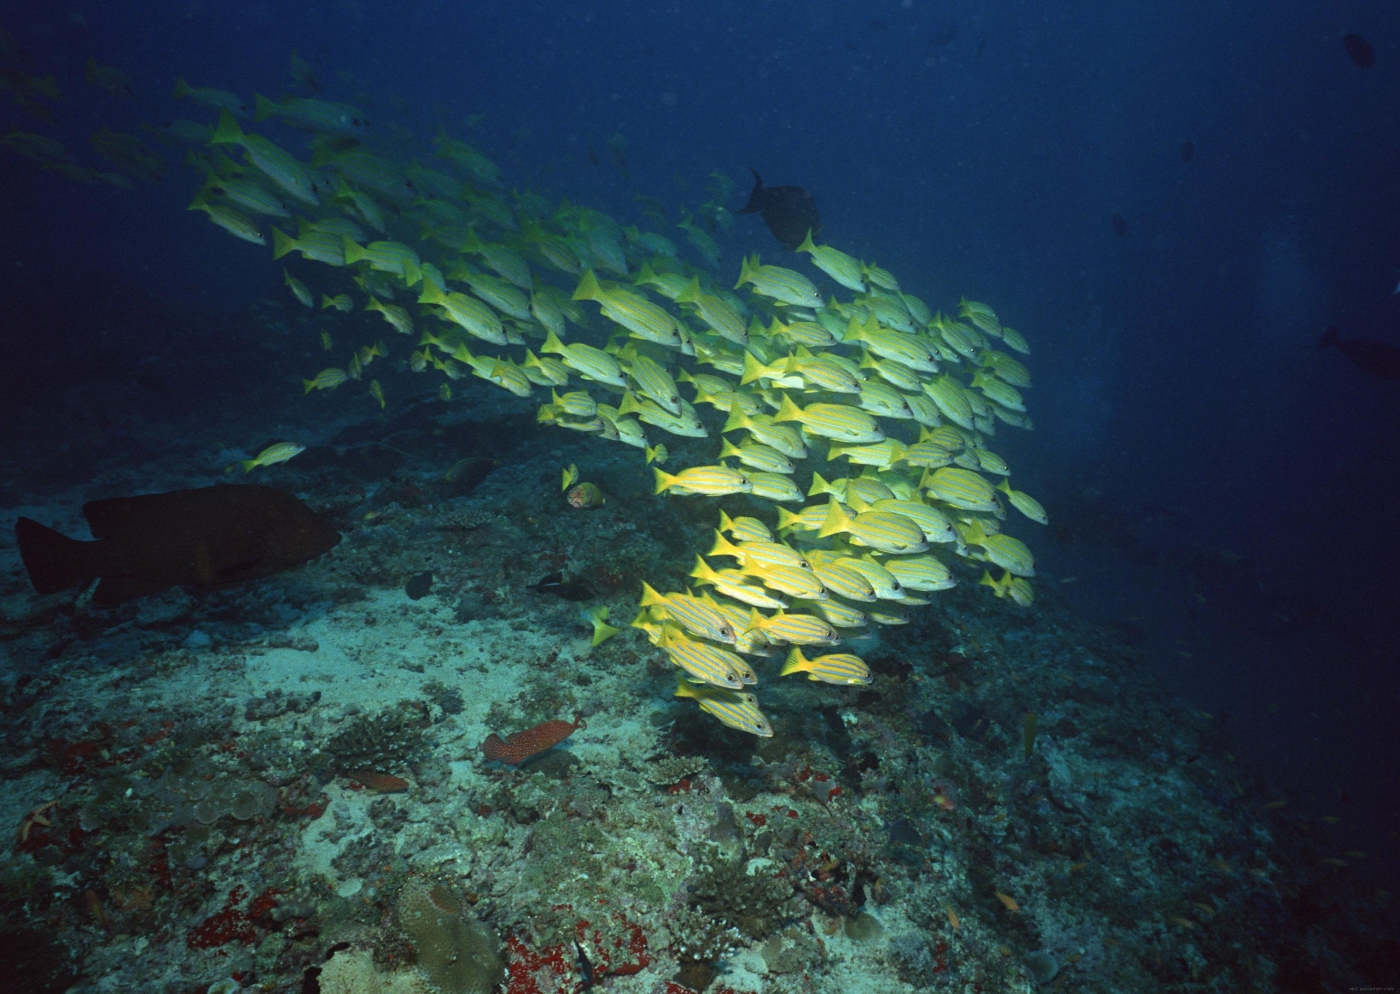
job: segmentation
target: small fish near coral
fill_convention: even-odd
[[[100,580],[92,599],[95,606],[109,607],[179,585],[211,589],[269,576],[320,556],[340,542],[341,535],[292,494],[267,486],[242,484],[218,486],[96,501],[85,504],[83,511],[96,542],[75,540],[23,516],[16,521],[16,536],[24,564],[36,593],[50,594]]]
[[[499,762],[514,766],[556,745],[572,735],[574,731],[586,728],[586,723],[579,717],[574,722],[551,720],[521,731],[512,733],[503,740],[495,733],[490,734],[481,746],[487,762]]]

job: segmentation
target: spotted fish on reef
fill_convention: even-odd
[[[36,592],[50,594],[101,579],[93,596],[94,606],[108,607],[178,585],[210,589],[273,575],[323,554],[340,542],[340,534],[291,493],[260,485],[223,485],[89,502],[82,508],[96,542],[77,541],[24,516],[17,519],[16,534],[21,555]]]
[[[759,213],[770,231],[779,242],[794,250],[803,244],[809,234],[819,233],[821,229],[819,214],[813,197],[808,191],[796,186],[766,187],[760,175],[751,168],[756,181],[745,207],[738,214]]]

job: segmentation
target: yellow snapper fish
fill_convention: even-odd
[[[686,671],[689,675],[706,684],[734,689],[741,689],[745,684],[740,675],[740,668],[747,665],[733,652],[685,637],[677,628],[668,627],[663,630],[660,645],[674,664]]]
[[[871,683],[873,678],[866,663],[857,656],[847,653],[828,654],[809,659],[802,652],[800,646],[793,646],[779,675],[786,676],[795,673],[806,673],[809,680],[841,685],[861,685]]]
[[[824,302],[815,286],[799,272],[782,267],[760,264],[759,257],[755,255],[742,261],[739,280],[735,285],[735,290],[749,283],[758,294],[785,304],[798,307],[821,308]]]
[[[688,574],[700,584],[711,586],[722,595],[753,607],[782,610],[788,607],[787,602],[766,592],[764,587],[748,583],[749,576],[737,570],[715,570],[706,563],[702,557],[697,556],[696,566]]]
[[[231,113],[226,109],[221,112],[219,123],[209,144],[234,144],[242,148],[248,161],[280,188],[294,198],[312,206],[318,205],[320,201],[310,169],[285,150],[260,135],[245,133]]]
[[[322,294],[321,309],[334,309],[340,312],[345,313],[352,311],[354,306],[353,301],[349,294],[343,293],[333,296]]]
[[[421,259],[416,251],[403,243],[394,241],[383,241],[371,242],[362,247],[347,236],[342,244],[347,264],[353,264],[362,261],[368,262],[371,268],[403,278],[405,285],[411,287],[421,280]]]
[[[257,467],[264,467],[288,461],[305,450],[304,446],[288,442],[280,442],[269,446],[252,459],[240,461],[245,474]]]
[[[187,209],[204,211],[210,220],[230,233],[243,240],[259,245],[266,245],[266,239],[256,222],[236,209],[217,204],[211,204],[201,195],[197,195]]]
[[[398,305],[381,303],[377,298],[372,297],[364,310],[380,313],[389,324],[398,332],[402,334],[412,334],[414,327],[412,317],[406,309]]]
[[[719,531],[727,534],[736,541],[750,541],[771,542],[773,537],[771,532],[763,522],[755,518],[744,516],[730,518],[725,512],[721,510]]]
[[[834,497],[828,506],[826,516],[817,537],[821,538],[846,533],[857,543],[880,551],[898,555],[918,553],[928,550],[928,543],[922,531],[914,521],[902,515],[878,511],[861,512],[852,517]]]
[[[811,434],[847,443],[874,443],[883,441],[885,436],[875,418],[857,408],[839,404],[815,403],[800,409],[789,396],[784,395],[781,406],[773,418],[774,422],[793,421],[798,422]]]
[[[621,288],[606,290],[601,286],[592,270],[587,269],[573,295],[573,300],[591,300],[600,304],[604,316],[625,328],[639,338],[679,350],[684,343],[675,321],[665,310],[641,296]]]
[[[313,390],[326,390],[333,389],[347,381],[348,375],[344,369],[334,368],[328,368],[318,373],[314,379],[304,379],[304,392],[309,393]]]
[[[675,303],[691,305],[701,320],[723,339],[741,346],[748,345],[749,334],[738,312],[723,298],[703,292],[698,277],[694,277],[674,298]]]
[[[983,512],[996,512],[999,508],[993,486],[983,477],[971,470],[953,466],[947,466],[925,473],[919,484],[920,489],[924,489],[935,499],[958,509]]]
[[[636,413],[642,421],[660,428],[672,434],[685,437],[707,437],[707,430],[693,408],[683,400],[676,398],[679,413],[674,415],[649,399],[639,399],[628,390],[624,395],[618,410],[623,415]]]
[[[551,332],[547,332],[545,344],[541,347],[540,352],[561,355],[563,363],[587,379],[623,388],[628,387],[621,367],[612,356],[601,350],[583,343],[565,344]]]
[[[736,559],[743,565],[781,565],[800,569],[811,570],[811,564],[796,550],[786,544],[774,542],[770,538],[742,540],[736,545],[726,539],[723,531],[716,529],[715,542],[708,555],[725,555]],[[727,521],[732,531],[735,526],[733,522],[722,516],[721,525],[723,529]],[[761,534],[767,534],[766,527]],[[751,521],[755,519],[739,519]]]
[[[775,644],[784,643],[795,645],[834,645],[840,643],[840,635],[831,624],[812,615],[796,613],[780,613],[765,617],[754,609],[749,616],[748,629],[761,631],[766,639]]]
[[[286,286],[290,288],[297,300],[305,307],[314,308],[315,304],[314,297],[304,283],[291,275],[284,268],[284,281]]]
[[[667,449],[664,443],[659,443],[653,447],[649,445],[645,447],[645,465],[651,465],[655,464],[662,465],[667,461],[669,454]]]
[[[1021,491],[1011,488],[1008,480],[1004,479],[995,488],[1007,495],[1009,501],[1018,511],[1031,520],[1041,524],[1048,524],[1048,516],[1044,508],[1038,501]]]
[[[721,252],[718,245],[709,233],[695,225],[688,216],[676,226],[685,232],[687,240],[711,269],[718,269],[721,263]]]
[[[1008,571],[1004,572],[1000,580],[994,580],[988,572],[984,570],[978,585],[988,586],[998,598],[1009,598],[1022,607],[1028,607],[1034,602],[1034,593],[1032,585],[1023,578],[1015,576]]]
[[[732,645],[736,639],[735,630],[728,620],[717,610],[699,598],[691,595],[677,593],[662,595],[643,581],[642,607],[658,609],[693,635]]]
[[[500,319],[490,307],[473,297],[453,291],[443,292],[434,284],[424,280],[418,303],[439,306],[446,317],[469,334],[495,345],[503,346],[508,344],[504,329]]]
[[[229,91],[205,87],[192,87],[181,78],[176,81],[174,92],[175,99],[189,99],[216,110],[228,111],[233,114],[248,117],[251,112],[242,99]]]
[[[660,494],[669,490],[683,494],[695,494],[709,496],[721,496],[729,494],[750,492],[754,487],[747,476],[739,471],[725,466],[712,465],[687,468],[676,474],[668,474],[658,468],[653,468],[656,482],[655,493]]]
[[[86,82],[117,96],[126,97],[135,97],[134,85],[129,75],[115,67],[98,65],[90,56],[86,62],[84,76]]]
[[[562,470],[562,475],[561,492],[566,491],[579,480],[579,471],[576,464],[571,464]]]
[[[696,700],[700,708],[730,727],[766,738],[774,735],[771,724],[758,708],[757,699],[753,694],[705,685],[695,685],[688,682],[682,677],[678,677],[678,685],[674,696]]]
[[[809,253],[812,263],[841,285],[859,293],[866,293],[868,288],[865,282],[860,261],[845,253],[831,247],[815,245],[809,231],[806,238],[794,251]]]

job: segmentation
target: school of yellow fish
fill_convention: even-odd
[[[677,692],[728,726],[766,737],[773,732],[751,689],[759,679],[748,659],[785,654],[780,673],[838,685],[870,683],[870,668],[855,654],[829,650],[866,626],[905,624],[905,609],[956,583],[955,573],[970,563],[995,595],[1027,607],[1033,600],[1034,558],[1025,544],[1005,531],[1008,503],[1017,515],[1045,525],[1046,512],[1033,497],[1011,486],[1009,466],[988,446],[999,424],[1031,429],[1022,392],[1031,386],[1027,341],[982,303],[962,299],[954,316],[934,312],[887,271],[808,237],[796,253],[835,289],[825,295],[805,272],[751,258],[742,259],[735,283],[719,277],[723,251],[704,226],[683,222],[687,253],[664,234],[623,225],[603,212],[505,188],[499,168],[476,148],[439,132],[433,168],[384,156],[374,149],[366,116],[352,106],[313,99],[255,100],[255,122],[271,119],[314,133],[308,162],[240,123],[251,115],[239,96],[179,82],[175,95],[218,111],[217,125],[182,122],[177,130],[205,181],[190,206],[239,239],[272,247],[273,258],[347,269],[361,294],[317,292],[314,266],[282,271],[288,291],[305,307],[375,312],[394,335],[408,336],[407,369],[445,375],[438,391],[450,400],[453,382],[473,375],[521,397],[540,396],[539,421],[635,447],[654,473],[656,494],[717,497],[744,493],[777,504],[776,526],[720,511],[712,548],[693,565],[693,589],[663,593],[644,583],[640,611],[633,623],[679,667]],[[392,353],[381,339],[303,380],[307,394],[362,380],[371,363]],[[712,439],[712,463],[667,469],[667,435]],[[155,171],[136,145],[109,134],[98,147],[131,176]],[[289,458],[300,449],[286,442],[243,464],[245,470]],[[37,157],[38,140],[12,134],[6,141]],[[381,408],[388,400],[379,379],[367,391]],[[613,632],[602,615],[591,619],[602,638]],[[593,496],[571,489],[570,503]]]

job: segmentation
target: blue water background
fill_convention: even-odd
[[[894,270],[908,290],[947,310],[963,295],[989,302],[1032,341],[1034,433],[997,436],[1020,487],[1042,497],[1061,533],[1018,529],[1034,545],[1046,580],[1089,616],[1132,632],[1167,686],[1224,720],[1239,755],[1262,762],[1299,814],[1340,816],[1338,847],[1394,848],[1397,808],[1397,436],[1400,384],[1373,380],[1315,344],[1324,326],[1396,344],[1400,31],[1382,3],[975,3],[873,2],[234,4],[190,0],[96,5],[5,4],[0,17],[40,74],[56,73],[68,95],[52,128],[0,106],[5,125],[60,135],[80,149],[93,128],[210,115],[170,96],[173,79],[278,97],[293,47],[316,68],[327,97],[360,103],[374,121],[400,121],[426,140],[441,122],[497,159],[510,181],[640,221],[636,192],[679,205],[683,178],[693,205],[713,169],[735,178],[741,207],[749,168],[815,193],[829,242]],[[75,186],[10,156],[0,160],[3,221],[3,405],[38,403],[59,385],[123,377],[149,353],[177,348],[189,328],[154,322],[134,300],[169,299],[204,315],[232,311],[279,289],[280,267],[183,207],[195,184],[176,167],[163,184],[131,192]],[[284,374],[249,333],[200,358],[249,376]],[[140,98],[122,102],[80,82],[88,55],[131,74]],[[783,261],[756,218],[741,218],[725,264],[747,249]],[[1378,51],[1374,69],[1353,67],[1340,42],[1345,30],[1366,35]],[[630,177],[608,166],[605,142],[615,132],[628,141]],[[1109,223],[1115,211],[1128,222],[1124,238]]]

